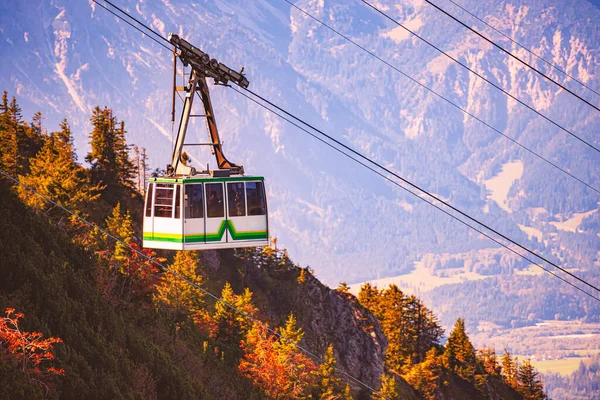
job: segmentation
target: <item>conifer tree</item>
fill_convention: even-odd
[[[342,283],[341,281],[336,289],[337,292],[344,295],[349,295],[350,293],[350,288],[346,282],[344,280]]]
[[[48,137],[44,145],[34,158],[29,161],[29,173],[19,178],[22,182],[61,205],[77,213],[84,214],[88,205],[99,197],[100,186],[91,184],[87,171],[75,162],[75,154],[73,149],[70,128],[67,122],[63,121],[61,125],[61,130],[53,133]],[[19,194],[25,203],[41,210],[49,210],[53,206],[38,196],[32,196],[26,188],[19,187]]]
[[[280,333],[283,338],[277,343],[275,347],[277,351],[281,354],[285,356],[294,352],[297,351],[297,346],[303,338],[304,334],[302,328],[296,326],[297,322],[295,317],[293,313],[290,313],[286,322],[285,326],[281,328]]]
[[[391,285],[386,289],[381,291],[367,283],[362,286],[358,297],[361,304],[370,310],[379,321],[384,333],[388,339],[388,347],[386,351],[386,366],[390,371],[400,374],[405,365],[409,366],[418,363],[424,359],[428,350],[437,344],[443,335],[443,331],[433,313],[429,310],[415,296],[407,296],[395,285]]]
[[[393,400],[401,400],[400,393],[400,388],[398,383],[396,379],[393,374],[385,374],[385,373],[381,375],[381,387],[379,391],[386,399]]]
[[[447,367],[455,372],[464,379],[470,382],[474,382],[474,376],[477,370],[477,366],[475,350],[466,333],[464,319],[458,318],[446,344],[444,354],[444,362]]]
[[[380,293],[376,286],[372,286],[369,282],[365,282],[361,287],[359,292],[358,299],[361,305],[369,310],[379,319],[381,319],[381,316],[379,312],[379,301]]]
[[[526,360],[518,367],[518,382],[517,391],[522,395],[525,400],[545,400],[546,398],[543,387],[543,385],[538,376],[539,374],[531,364],[530,360]]]
[[[112,213],[106,220],[106,225],[108,232],[126,244],[124,244],[116,240],[113,255],[114,259],[121,262],[127,259],[129,252],[128,244],[130,243],[133,237],[133,225],[131,216],[128,210],[124,215],[121,211],[120,201],[113,209]]]
[[[246,314],[252,316],[255,314],[256,310],[252,303],[252,293],[247,287],[241,295],[236,295],[228,281],[226,282],[221,294],[221,301],[216,303],[215,307],[215,311],[209,323],[212,336],[225,343],[239,347],[240,342],[247,330],[252,326],[246,317],[238,313],[229,306],[230,305],[242,311]]]
[[[518,385],[518,360],[513,358],[506,348],[505,351],[501,358],[502,375],[505,382],[506,383],[513,388],[516,389]]]
[[[86,157],[86,161],[90,163],[91,167],[92,176],[95,182],[103,182],[107,187],[112,188],[119,186],[132,187],[135,174],[134,166],[129,158],[128,149],[125,139],[125,130],[123,122],[118,122],[114,116],[111,109],[95,107],[93,113],[91,120],[93,129],[90,135],[90,140],[91,150]]]
[[[420,393],[423,399],[430,400],[437,399],[442,385],[441,372],[442,374],[442,363],[436,349],[432,348],[426,355],[425,360],[421,363],[414,366],[408,373],[403,376],[408,383]]]
[[[188,283],[171,273],[164,273],[156,289],[156,293],[154,296],[155,303],[164,304],[170,306],[177,312],[190,316],[194,316],[201,312],[204,308],[203,293]],[[184,277],[198,286],[202,286],[204,282],[202,276],[197,273],[198,263],[198,253],[194,251],[178,251],[175,256],[173,263],[169,266],[171,270]]]
[[[344,400],[353,398],[348,394],[345,393],[345,389],[342,381],[336,374],[336,368],[337,362],[335,358],[332,345],[329,345],[324,357],[324,361],[315,372],[317,378],[315,398],[323,400]]]
[[[0,168],[7,173],[13,176],[15,176],[17,172],[18,160],[18,147],[17,124],[14,119],[8,101],[8,93],[4,90],[0,107]]]
[[[494,349],[490,348],[485,348],[487,349],[480,350],[478,355],[478,359],[487,373],[491,375],[499,375],[501,371],[501,368],[499,363]]]

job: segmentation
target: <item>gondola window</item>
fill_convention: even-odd
[[[227,183],[228,203],[228,208],[229,216],[233,217],[246,216],[246,209],[244,187],[244,183]]]
[[[224,217],[223,187],[222,183],[206,183],[207,209],[207,218],[215,218]]]
[[[152,215],[152,205],[153,187],[153,183],[149,183],[148,189],[146,195],[145,217],[151,217]]]
[[[165,184],[157,183],[155,191],[154,212],[154,216],[157,217],[172,218],[173,206],[173,193],[174,189],[172,184]]]
[[[188,219],[203,218],[204,216],[203,186],[202,184],[195,184],[191,185],[185,185],[185,218]]]
[[[248,215],[266,215],[266,204],[264,195],[264,191],[262,182],[246,182],[246,189],[248,208]]]

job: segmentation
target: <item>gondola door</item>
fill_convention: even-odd
[[[227,241],[230,243],[242,240],[244,240],[244,233],[247,229],[246,222],[246,205],[245,186],[243,182],[229,182],[226,184],[227,188],[227,215],[229,227],[227,233]]]
[[[184,248],[193,248],[195,243],[203,245],[205,242],[205,218],[204,185],[201,183],[184,184],[184,222],[183,226]]]
[[[218,243],[227,243],[227,238],[226,232],[227,228],[227,224],[225,208],[225,201],[224,186],[222,182],[204,183],[205,188],[206,210],[205,240],[208,245]]]

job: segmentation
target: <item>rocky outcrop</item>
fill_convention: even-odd
[[[345,373],[359,380],[372,388],[378,388],[380,376],[384,370],[384,360],[387,341],[376,318],[367,310],[361,306],[353,295],[339,292],[326,286],[311,274],[305,270],[303,283],[299,283],[298,278],[301,272],[299,267],[289,265],[283,268],[263,265],[247,259],[243,260],[228,251],[219,252],[221,260],[221,267],[214,279],[229,281],[238,293],[245,285],[254,292],[255,303],[259,308],[260,317],[267,320],[274,326],[281,326],[289,314],[293,312],[305,333],[301,346],[321,358],[329,345],[333,346],[339,369]],[[348,383],[365,397],[372,392],[346,375]]]

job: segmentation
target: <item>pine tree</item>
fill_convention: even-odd
[[[345,389],[342,381],[336,374],[336,368],[337,362],[335,358],[332,345],[329,345],[324,357],[324,361],[315,372],[317,378],[315,398],[323,400],[332,400],[351,399],[344,393]]]
[[[17,129],[18,125],[13,118],[8,101],[8,93],[4,90],[0,107],[0,168],[5,172],[13,176],[17,175],[18,159],[18,138]]]
[[[444,362],[447,367],[455,372],[461,377],[469,382],[473,382],[475,374],[477,370],[477,364],[475,350],[466,333],[464,319],[458,318],[446,344],[444,354]]]
[[[414,364],[424,361],[427,353],[431,349],[434,344],[437,344],[443,335],[443,330],[433,312],[425,307],[421,301],[414,296],[410,296],[407,300],[407,319],[413,323],[408,329],[412,338],[411,337],[410,345],[414,350],[411,356],[411,363]]]
[[[168,305],[176,312],[189,316],[194,316],[201,312],[204,308],[203,293],[180,278],[171,273],[164,273],[161,278],[160,282],[157,286],[154,298],[155,303]],[[204,282],[202,276],[197,273],[198,263],[198,253],[194,251],[178,251],[175,256],[173,263],[169,267],[171,270],[184,277],[198,286],[202,286]]]
[[[226,282],[222,290],[220,300],[215,306],[215,312],[212,319],[214,323],[213,336],[222,342],[236,345],[239,344],[242,337],[241,325],[236,312],[228,305],[235,306],[237,300],[234,292],[229,282]]]
[[[119,122],[114,116],[111,109],[95,107],[93,113],[91,120],[93,129],[90,135],[91,146],[91,150],[86,157],[86,161],[90,163],[92,175],[94,182],[103,182],[108,188],[125,187],[131,187],[134,185],[135,167],[129,158],[128,149],[125,138],[126,132],[124,126],[124,122]]]
[[[124,186],[133,188],[135,185],[136,167],[129,156],[129,148],[126,142],[126,136],[125,125],[123,121],[120,121],[119,128],[115,133],[115,146],[116,160],[118,167],[118,182]]]
[[[358,298],[360,303],[372,312],[379,321],[384,333],[388,339],[388,347],[386,351],[386,366],[390,371],[400,374],[404,366],[409,366],[421,362],[432,347],[438,344],[444,332],[434,314],[429,310],[415,296],[407,296],[395,285],[390,285],[387,290],[380,290],[366,282],[361,288]]]
[[[513,358],[506,348],[504,353],[501,357],[502,375],[505,382],[506,383],[513,388],[516,389],[518,385],[518,360]]]
[[[544,400],[547,398],[545,395],[542,383],[538,377],[539,374],[531,364],[530,360],[526,360],[518,367],[518,380],[517,391],[523,396],[525,400]]]
[[[121,241],[115,241],[115,245],[113,255],[113,259],[121,262],[126,260],[129,254],[129,250],[128,246],[133,237],[133,225],[131,216],[128,210],[125,214],[122,215],[120,201],[113,209],[112,213],[106,220],[106,225],[108,232]]]
[[[381,316],[379,312],[379,303],[380,293],[376,286],[372,286],[370,283],[366,282],[361,287],[359,292],[358,299],[361,305],[369,310],[379,319],[381,319]]]
[[[280,354],[286,355],[291,354],[297,351],[297,346],[303,338],[304,334],[302,328],[296,327],[297,322],[295,317],[293,313],[291,313],[286,321],[285,326],[281,328],[280,333],[283,338],[276,344],[276,348]]]
[[[487,349],[479,350],[478,359],[487,373],[491,375],[499,375],[501,371],[501,368],[499,363],[494,349],[490,348],[485,348]]]
[[[350,294],[350,288],[346,282],[340,282],[337,288],[336,289],[337,292],[341,294],[348,295]]]
[[[401,400],[400,393],[400,388],[398,383],[394,375],[390,374],[385,374],[385,373],[381,375],[381,387],[379,391],[386,399],[393,400]]]
[[[423,399],[432,400],[439,398],[438,395],[441,389],[442,384],[441,372],[442,374],[442,361],[438,355],[436,349],[432,348],[426,355],[425,360],[421,363],[414,366],[407,374],[403,375],[404,379],[416,390],[420,393]]]
[[[29,161],[29,173],[24,176],[20,176],[20,181],[61,205],[79,214],[84,214],[90,203],[96,200],[99,196],[100,186],[91,184],[87,171],[75,162],[75,158],[69,124],[63,120],[60,131],[52,133],[36,156]],[[19,194],[25,203],[41,210],[48,210],[54,207],[38,196],[32,196],[27,189],[20,187]]]

